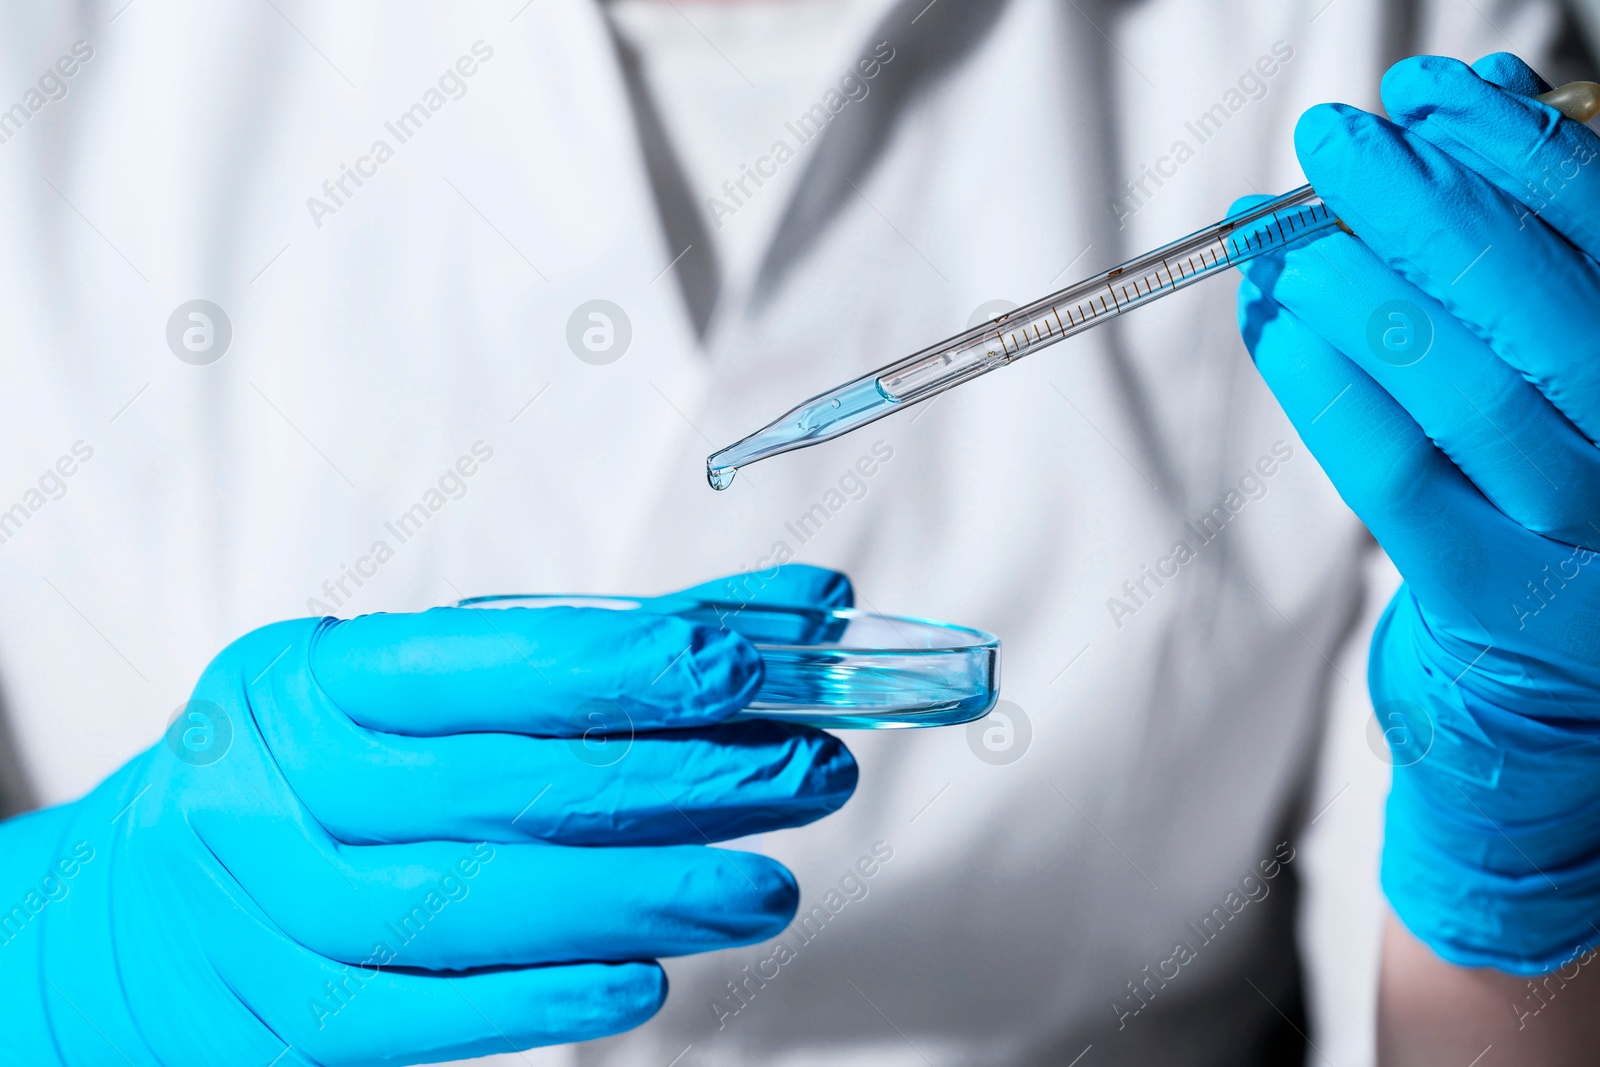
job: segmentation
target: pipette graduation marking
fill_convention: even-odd
[[[707,478],[714,489],[727,489],[739,467],[786,452],[827,441],[940,393],[1211,276],[1316,233],[1343,226],[1309,184],[1016,310],[806,401],[767,426],[707,458]],[[1600,84],[1574,81],[1538,98],[1574,120],[1586,122],[1600,113]]]

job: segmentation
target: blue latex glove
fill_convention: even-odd
[[[1432,56],[1400,62],[1383,80],[1383,99],[1393,123],[1348,106],[1322,105],[1305,113],[1296,131],[1296,149],[1309,180],[1360,239],[1335,232],[1247,266],[1240,290],[1240,326],[1260,371],[1341,494],[1379,540],[1406,580],[1381,620],[1371,650],[1368,684],[1397,754],[1381,871],[1385,892],[1402,923],[1448,961],[1530,974],[1549,970],[1600,935],[1600,755],[1600,565],[1593,565],[1600,536],[1600,266],[1600,137],[1528,97],[1549,88],[1515,57],[1497,54],[1472,67]]]
[[[840,742],[818,731],[760,720],[725,723],[758,689],[762,664],[744,638],[667,615],[567,608],[435,611],[273,624],[234,642],[205,670],[184,715],[160,742],[79,801],[0,824],[0,907],[18,906],[0,918],[1,1063],[44,1067],[425,1063],[603,1036],[642,1023],[662,1005],[667,983],[655,959],[766,940],[791,918],[799,893],[790,872],[766,857],[705,847],[708,842],[809,822],[839,807],[855,788],[856,765]],[[766,583],[761,595],[775,602],[849,604],[849,582],[831,572],[793,566]]]

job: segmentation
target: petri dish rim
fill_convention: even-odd
[[[856,608],[812,609],[789,605],[745,604],[684,596],[683,604],[706,608],[728,608],[730,614],[746,611],[789,613],[824,611],[833,618],[848,620],[880,620],[891,624],[908,623],[934,631],[971,638],[961,643],[952,642],[929,647],[836,644],[782,644],[765,641],[756,642],[759,647],[783,651],[848,651],[891,654],[897,656],[931,656],[985,649],[998,649],[1001,643],[999,636],[980,629],[915,616],[887,615]],[[496,604],[500,607],[514,607],[516,601],[546,601],[548,606],[594,607],[600,610],[631,610],[648,607],[652,599],[663,601],[678,599],[670,595],[659,598],[650,598],[587,594],[493,594],[462,599],[454,605],[459,608],[475,608]]]

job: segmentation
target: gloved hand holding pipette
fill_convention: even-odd
[[[760,721],[727,723],[759,686],[762,662],[737,634],[661,615],[568,607],[543,611],[439,609],[422,614],[282,622],[242,637],[213,661],[168,736],[81,800],[0,825],[0,900],[18,905],[0,918],[0,996],[6,1020],[0,1063],[47,1067],[422,1063],[602,1036],[647,1020],[665,998],[665,977],[654,959],[758,941],[783,928],[798,901],[794,878],[774,860],[706,847],[711,842],[812,821],[839,807],[855,788],[856,765],[840,742],[811,728]],[[756,595],[765,603],[848,607],[852,591],[841,574],[792,566],[764,578]]]
[[[1450,963],[1530,975],[1553,969],[1600,936],[1600,577],[1600,272],[1600,136],[1530,97],[1549,88],[1513,56],[1496,54],[1471,67],[1449,59],[1417,58],[1398,64],[1383,80],[1383,100],[1393,122],[1339,104],[1313,108],[1295,134],[1299,157],[1311,183],[1357,236],[1334,233],[1248,263],[1238,297],[1241,328],[1258,367],[1341,494],[1377,537],[1406,580],[1380,624],[1370,654],[1371,697],[1420,754],[1397,761],[1389,804],[1382,881],[1396,915],[1412,933]]]

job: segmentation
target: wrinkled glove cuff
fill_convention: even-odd
[[[1387,815],[1380,881],[1396,914],[1409,930],[1447,961],[1464,966],[1491,966],[1514,974],[1545,974],[1600,940],[1600,672],[1550,668],[1495,649],[1465,648],[1431,628],[1412,594],[1403,586],[1380,621],[1372,643],[1369,683],[1379,721],[1389,732],[1395,765]]]

